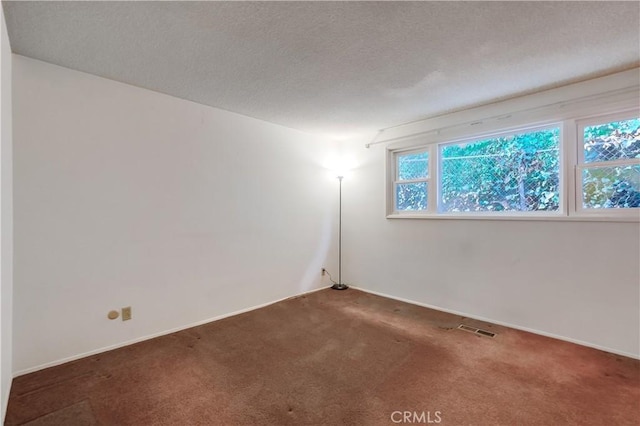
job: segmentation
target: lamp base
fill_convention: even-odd
[[[345,290],[349,288],[348,285],[342,283],[338,283],[331,286],[331,289],[338,290]]]

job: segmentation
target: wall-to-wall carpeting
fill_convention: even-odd
[[[95,424],[108,425],[184,425],[207,424],[242,425],[268,424],[379,425],[406,422],[456,425],[511,424],[527,425],[576,424],[638,424],[640,420],[640,361],[556,340],[423,308],[350,289],[342,292],[324,290],[284,301],[261,309],[16,378],[11,391],[6,424],[53,425]],[[495,338],[480,336],[455,328],[462,323],[496,332]]]

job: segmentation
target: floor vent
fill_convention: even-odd
[[[496,333],[491,332],[473,327],[468,326],[463,324],[459,324],[458,329],[459,329],[470,332],[476,334],[489,337],[495,337]]]

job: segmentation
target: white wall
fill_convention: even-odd
[[[365,149],[361,142],[350,147],[362,163],[344,187],[344,242],[343,281],[364,289],[459,313],[468,316],[528,329],[635,357],[639,357],[640,313],[640,227],[637,223],[419,219],[385,219],[384,146]]]
[[[335,146],[297,131],[138,88],[14,55],[15,229],[14,371],[20,373],[104,348],[319,288],[321,266],[334,267],[335,183],[321,164]],[[132,305],[133,321],[109,321],[106,316],[109,310]]]
[[[320,287],[319,269],[324,265],[335,271],[335,209],[336,183],[321,166],[336,146],[286,128],[14,55],[15,212],[14,372],[19,373]],[[361,143],[346,145],[360,165],[344,183],[344,212],[343,281],[373,291],[638,357],[640,229],[638,223],[385,219],[384,148],[365,149]],[[134,320],[127,322],[106,320],[108,310],[133,305]]]
[[[4,421],[12,379],[12,303],[13,281],[13,200],[12,157],[12,56],[2,7],[0,7],[0,170],[0,313],[0,422]]]

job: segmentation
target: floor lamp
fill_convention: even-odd
[[[349,288],[347,285],[342,283],[341,276],[341,267],[342,259],[341,255],[342,233],[342,181],[344,176],[341,175],[337,176],[339,182],[339,242],[339,251],[338,258],[339,256],[339,261],[338,282],[333,284],[331,288],[335,290],[345,290]]]

